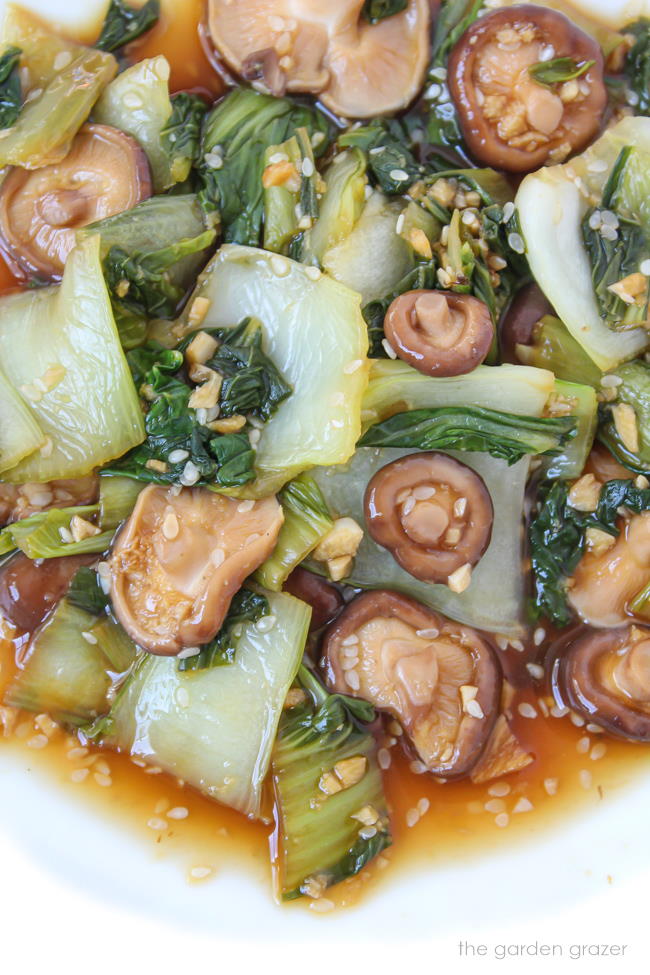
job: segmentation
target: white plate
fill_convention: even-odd
[[[372,962],[373,946],[387,966],[395,951],[404,968],[403,947],[428,945],[425,970],[467,968],[459,958],[458,941],[486,944],[486,955],[475,958],[490,972],[495,944],[549,942],[563,947],[553,958],[554,969],[577,970],[569,955],[571,944],[628,943],[623,962],[609,959],[619,968],[641,971],[650,859],[648,823],[650,779],[637,784],[588,817],[577,818],[508,854],[465,861],[454,867],[399,874],[384,882],[359,908],[322,919],[303,911],[278,909],[271,900],[270,889],[245,871],[223,870],[210,884],[188,887],[177,862],[154,860],[150,847],[66,792],[49,785],[10,749],[0,749],[0,955],[4,969],[14,957],[26,973],[67,971],[88,965],[94,972],[130,973],[146,963],[148,972],[179,971],[191,965],[212,973],[226,962],[225,945],[235,943],[239,967],[265,943],[279,948],[300,940],[323,946],[308,956],[285,957],[283,967],[348,971],[362,941],[364,969]],[[86,21],[103,0],[31,0],[32,8],[69,26]],[[647,0],[585,0],[584,6],[625,22],[650,5]],[[536,960],[529,955],[523,970],[530,971]],[[270,955],[266,948],[262,959],[268,968]],[[594,971],[588,960],[581,971]]]

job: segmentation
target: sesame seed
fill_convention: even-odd
[[[363,360],[361,359],[351,360],[344,368],[343,371],[346,374],[352,374],[358,370],[363,364]]]
[[[509,815],[505,812],[503,812],[498,814],[495,818],[495,825],[500,828],[506,828],[509,824]]]
[[[506,805],[503,799],[499,798],[494,798],[487,801],[484,805],[484,807],[487,812],[496,814],[504,812],[506,809]]]
[[[85,641],[92,645],[96,645],[98,641],[96,637],[92,633],[88,631],[82,631],[81,634]]]
[[[590,733],[595,734],[603,734],[603,728],[599,726],[592,723],[586,725],[585,730]]]
[[[164,819],[157,817],[151,817],[147,822],[147,826],[154,831],[160,832],[164,831],[168,828],[168,824]]]
[[[583,789],[587,790],[591,789],[593,780],[591,773],[587,770],[584,769],[579,772],[579,780],[580,784]]]
[[[359,638],[357,634],[352,634],[343,640],[341,644],[343,647],[347,647],[352,646],[359,643]]]
[[[546,636],[546,630],[542,627],[538,627],[534,632],[533,637],[533,641],[535,646],[540,646],[544,640]]]
[[[85,768],[82,768],[73,770],[70,776],[70,780],[75,783],[80,783],[84,781],[88,777],[89,773],[89,769]]]
[[[335,908],[335,903],[329,899],[321,897],[310,902],[310,909],[317,913],[326,913],[331,911]]]
[[[409,515],[415,507],[416,503],[416,499],[411,495],[409,495],[402,505],[402,515],[405,517]]]
[[[415,774],[423,774],[428,771],[426,765],[422,762],[418,760],[415,760],[409,763],[409,770]]]
[[[508,243],[511,249],[516,253],[521,254],[525,253],[525,244],[523,239],[519,233],[510,233],[508,236]]]
[[[576,745],[576,749],[578,753],[582,754],[586,754],[589,750],[591,742],[589,737],[583,737],[578,740]]]
[[[465,513],[467,505],[467,498],[463,497],[459,497],[455,502],[453,508],[453,512],[456,517],[462,517]]]
[[[184,648],[177,655],[177,659],[181,660],[189,658],[197,655],[201,652],[201,648],[197,646]]]
[[[392,180],[396,182],[401,182],[409,179],[408,173],[401,169],[394,169],[390,171],[389,175]]]
[[[188,459],[189,455],[189,451],[182,449],[177,449],[170,452],[168,456],[168,461],[173,464],[180,463]]]
[[[312,266],[308,266],[305,270],[306,276],[313,281],[317,281],[320,277],[322,273],[319,267]]]
[[[197,483],[201,475],[199,470],[191,460],[186,463],[180,478],[180,481],[183,486],[191,486]]]
[[[162,526],[162,532],[165,538],[169,540],[175,539],[179,533],[179,523],[176,515],[173,511],[169,511],[164,518]]]
[[[156,804],[154,808],[154,812],[156,815],[160,815],[166,812],[170,804],[169,800],[165,798],[161,798]]]
[[[359,674],[355,670],[351,670],[345,673],[345,680],[349,687],[354,690],[359,690],[360,686],[360,681]]]
[[[32,749],[37,750],[43,749],[49,744],[49,740],[46,735],[42,734],[37,734],[30,738],[27,742],[27,746]]]
[[[108,787],[112,786],[112,781],[111,776],[96,772],[93,777],[97,785],[101,787]]]
[[[278,255],[273,255],[270,260],[271,269],[276,276],[283,277],[288,275],[290,268],[289,262],[284,258]]]
[[[541,680],[544,676],[544,669],[541,665],[533,663],[527,663],[526,668],[532,677],[537,680]]]
[[[189,691],[184,687],[178,687],[175,693],[175,699],[178,706],[182,708],[186,708],[190,706],[190,700],[191,702]]]
[[[545,778],[544,781],[544,788],[549,796],[553,796],[557,794],[559,784],[559,780],[556,778]]]
[[[245,513],[250,511],[254,508],[255,504],[255,500],[244,500],[239,503],[237,507],[237,513]]]
[[[645,276],[650,276],[650,259],[645,259],[640,265],[639,269],[641,274]]]
[[[214,151],[209,152],[204,155],[204,163],[210,168],[220,170],[223,166],[224,162],[223,158],[220,154],[213,150]]]
[[[513,813],[522,813],[531,811],[534,808],[532,803],[525,797],[521,797],[517,802],[513,808]]]
[[[430,807],[430,803],[429,799],[425,797],[421,797],[417,803],[417,807],[420,817],[424,816],[428,812]]]
[[[421,638],[426,639],[436,639],[439,635],[439,630],[436,628],[424,628],[416,631],[416,635]]]
[[[570,719],[573,725],[577,727],[583,727],[586,721],[579,715],[574,712],[571,712]]]
[[[361,828],[358,834],[361,839],[368,840],[374,837],[377,833],[377,828],[373,825],[369,825]]]
[[[420,819],[420,815],[417,808],[412,808],[407,811],[405,819],[407,827],[411,828],[415,826]]]
[[[521,716],[529,719],[533,719],[538,716],[538,712],[529,702],[523,702],[518,705],[518,711]]]
[[[385,748],[380,748],[377,754],[378,763],[381,769],[385,770],[389,768],[391,764],[392,759],[389,751]]]
[[[74,761],[86,757],[88,754],[88,749],[84,747],[78,746],[80,747],[72,747],[67,753],[67,757],[70,761]]]
[[[507,223],[511,219],[515,212],[515,204],[511,201],[507,201],[504,206],[502,213],[502,222]]]
[[[202,880],[206,879],[213,874],[212,868],[208,867],[201,866],[197,866],[190,869],[189,874],[190,878],[196,880]]]
[[[179,806],[171,809],[167,814],[167,819],[180,820],[186,819],[189,815],[189,810],[185,807]]]
[[[111,770],[108,764],[105,760],[100,758],[95,760],[94,765],[96,771],[104,775],[110,775]]]
[[[487,791],[489,795],[496,797],[503,797],[509,794],[511,790],[510,784],[503,782],[497,782],[490,786]]]
[[[398,217],[396,222],[396,226],[395,230],[398,235],[402,232],[405,220],[405,214],[403,211]]]
[[[276,622],[276,617],[271,614],[260,618],[255,625],[257,630],[262,633],[266,633],[270,631],[274,626]]]
[[[466,703],[465,708],[468,715],[475,718],[480,719],[484,719],[484,713],[479,702],[476,700],[471,700]]]
[[[590,758],[595,761],[600,759],[604,757],[607,751],[607,746],[603,743],[597,743],[591,750],[590,754]]]
[[[389,339],[384,338],[381,344],[389,358],[394,360],[398,357],[396,352],[388,340]]]
[[[554,705],[550,710],[550,716],[556,718],[560,718],[565,717],[569,713],[569,709],[565,707],[561,707]]]

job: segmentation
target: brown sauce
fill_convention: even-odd
[[[368,886],[376,890],[376,881],[414,868],[430,871],[445,863],[511,850],[513,844],[537,838],[548,828],[557,828],[570,815],[587,815],[650,770],[650,748],[587,732],[568,718],[545,717],[531,680],[524,677],[528,653],[506,650],[506,672],[520,675],[512,703],[513,727],[523,746],[535,756],[533,763],[519,772],[477,787],[468,780],[440,784],[426,775],[414,774],[398,744],[390,748],[391,764],[384,776],[392,818],[393,845],[357,878],[327,892],[339,907],[355,903]],[[6,714],[0,707],[0,748],[12,748],[30,768],[37,768],[52,781],[80,796],[97,811],[140,835],[158,857],[173,857],[190,882],[205,882],[232,860],[268,881],[270,825],[253,822],[181,785],[165,774],[150,774],[126,756],[93,748],[79,754],[77,741],[63,730],[29,713]],[[223,82],[210,65],[196,30],[203,14],[204,0],[166,0],[159,24],[145,37],[131,45],[128,56],[133,60],[164,54],[172,66],[171,90],[197,89],[215,96],[223,92]],[[16,645],[0,621],[0,700],[15,670]],[[25,283],[18,280],[0,257],[0,294]],[[429,808],[412,827],[409,814],[425,799]],[[84,31],[80,39],[90,43],[97,35],[98,24]],[[528,719],[518,712],[523,703],[535,708],[536,716]],[[167,815],[174,809],[188,813],[180,820]],[[494,795],[508,786],[507,795]]]

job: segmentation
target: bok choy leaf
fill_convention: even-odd
[[[133,7],[121,0],[110,0],[109,7],[98,39],[94,46],[100,50],[113,52],[136,39],[156,24],[160,14],[160,0],[148,0],[141,6]]]
[[[180,672],[204,670],[212,667],[231,664],[235,658],[239,639],[243,632],[243,623],[254,624],[270,613],[269,603],[265,596],[247,588],[242,588],[233,597],[228,612],[220,630],[210,643],[202,646],[197,654],[179,659],[178,668]]]
[[[0,334],[0,355],[5,373],[23,396],[46,440],[45,447],[31,454],[3,474],[5,480],[15,483],[79,477],[121,455],[144,439],[144,423],[137,394],[119,340],[99,261],[99,238],[95,236],[85,240],[74,249],[68,259],[61,285],[7,295],[0,299],[0,313],[4,322]]]
[[[89,553],[100,553],[109,549],[115,529],[110,529],[77,541],[73,540],[71,534],[71,521],[76,517],[88,520],[99,515],[99,505],[53,508],[43,512],[38,512],[11,524],[0,530],[0,555],[19,547],[30,559],[50,558]]]
[[[408,7],[408,0],[365,0],[361,11],[362,17],[370,23],[374,24],[403,11]]]
[[[627,55],[624,70],[630,90],[636,95],[637,100],[634,105],[635,114],[650,115],[650,19],[644,17],[626,26],[624,33],[633,35],[635,41]]]
[[[366,430],[358,446],[417,448],[423,450],[436,450],[449,448],[465,451],[484,451],[494,457],[504,459],[510,466],[527,454],[557,454],[561,447],[575,435],[576,423],[573,417],[542,418],[512,414],[476,407],[441,407],[400,412]]]
[[[0,129],[5,129],[14,125],[20,114],[22,103],[22,89],[19,72],[19,66],[22,50],[15,46],[9,45],[0,57]]]
[[[170,161],[170,171],[175,183],[184,182],[189,176],[193,165],[198,161],[200,154],[202,124],[207,111],[206,102],[198,95],[180,91],[171,97],[172,112],[160,134],[161,144]]]
[[[282,898],[288,900],[304,895],[320,895],[328,887],[356,874],[391,843],[389,820],[377,757],[377,746],[373,737],[359,725],[358,720],[373,720],[373,709],[364,702],[327,693],[313,674],[303,666],[298,678],[306,692],[305,702],[285,710],[282,716],[272,762],[276,822],[277,878]]]
[[[20,395],[14,388],[0,369],[0,473],[13,467],[36,450],[45,446],[46,439],[32,413]]]
[[[20,65],[25,71],[26,81],[22,107],[13,122],[8,121],[15,112],[18,88],[12,71],[4,84],[6,103],[5,111],[10,108],[3,137],[0,141],[0,166],[13,165],[36,168],[60,162],[68,153],[73,139],[88,116],[95,102],[117,72],[117,63],[113,55],[64,40],[48,30],[36,16],[20,7],[9,3],[5,13],[3,39],[6,44],[21,51]]]

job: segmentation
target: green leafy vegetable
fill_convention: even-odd
[[[253,623],[244,623],[234,662],[228,667],[215,667],[193,673],[180,673],[176,659],[143,654],[117,695],[108,718],[100,721],[88,732],[103,743],[159,767],[211,797],[253,818],[261,815],[262,794],[282,708],[302,658],[310,620],[310,609],[305,603],[285,594],[268,594],[270,614],[276,618],[272,629],[263,632]],[[190,707],[181,699],[180,688],[190,695]]]
[[[92,615],[97,616],[104,612],[109,601],[100,584],[97,572],[89,567],[83,566],[75,574],[70,584],[66,597],[68,603]]]
[[[199,171],[202,183],[200,201],[209,218],[220,212],[225,241],[255,245],[259,243],[264,207],[264,190],[262,182],[265,149],[286,142],[299,128],[306,128],[317,156],[326,150],[329,140],[329,125],[325,117],[315,109],[248,89],[236,88],[214,107],[207,117],[204,129]]]
[[[314,881],[322,889],[356,874],[391,843],[388,815],[373,737],[358,725],[357,721],[371,721],[374,710],[365,702],[327,693],[313,675],[303,665],[298,678],[309,695],[307,701],[283,712],[272,761],[272,774],[275,796],[279,885],[283,899],[293,899],[309,892]],[[330,795],[320,787],[325,775],[337,780],[337,771],[348,759],[355,759],[364,768],[357,782]],[[369,811],[373,821],[372,829],[354,817],[363,809]]]
[[[293,164],[294,173],[279,183],[264,186],[264,248],[280,253],[287,253],[295,236],[302,229],[307,229],[318,215],[319,209],[317,187],[319,176],[315,166],[312,146],[307,129],[298,128],[295,135],[280,145],[268,147],[265,152],[264,169],[278,165]]]
[[[313,228],[305,233],[301,253],[296,256],[304,263],[322,265],[325,254],[348,237],[352,232],[365,207],[366,167],[365,157],[359,149],[353,148],[340,153],[325,171],[323,177],[327,188],[320,203],[319,217]]]
[[[160,134],[161,146],[168,156],[172,178],[177,183],[183,182],[187,179],[194,164],[198,161],[200,154],[202,123],[208,109],[204,100],[198,95],[185,92],[179,92],[171,97],[172,113]]]
[[[600,408],[601,420],[599,431],[599,438],[620,463],[636,473],[646,473],[650,468],[650,367],[643,359],[621,364],[615,373],[622,382],[616,388],[617,402],[628,404],[633,408],[636,419],[639,442],[639,453],[634,453],[625,446],[617,431],[612,412],[613,403],[603,403]]]
[[[595,389],[591,386],[556,379],[555,392],[551,401],[571,414],[576,425],[575,435],[564,444],[561,450],[545,462],[546,478],[578,478],[582,472],[593,444],[598,422],[598,403]]]
[[[406,9],[408,5],[408,0],[365,0],[361,13],[363,18],[372,24],[377,23],[384,19],[399,13]]]
[[[635,41],[627,55],[624,70],[630,91],[634,93],[638,100],[634,107],[637,114],[650,115],[650,19],[642,18],[626,26],[624,33],[634,35]]]
[[[98,39],[95,45],[100,50],[112,52],[131,42],[153,27],[158,21],[160,14],[160,0],[149,0],[140,7],[133,7],[121,0],[110,0],[109,7]]]
[[[174,317],[186,289],[174,282],[169,272],[180,261],[187,257],[205,251],[214,241],[216,235],[214,230],[207,230],[193,238],[185,239],[156,251],[142,252],[129,252],[118,246],[111,247],[103,262],[104,273],[108,287],[118,304],[137,315],[145,315],[151,317]]]
[[[129,478],[113,476],[101,475],[100,482],[99,505],[100,509],[100,525],[106,530],[115,529],[121,525],[131,514],[142,487]]]
[[[534,326],[531,345],[517,344],[516,351],[518,360],[527,365],[548,369],[554,373],[558,379],[586,384],[595,387],[599,386],[603,374],[601,369],[592,361],[559,318],[547,314]]]
[[[575,433],[575,421],[574,417],[542,418],[504,413],[476,407],[443,407],[408,411],[397,414],[370,428],[359,441],[359,446],[417,448],[424,450],[435,450],[449,448],[468,451],[482,451],[513,464],[526,454],[555,454]]]
[[[418,289],[429,289],[437,287],[436,264],[433,260],[420,263],[401,279],[393,290],[380,299],[369,302],[362,308],[362,313],[367,325],[370,345],[369,354],[374,359],[386,357],[387,353],[382,343],[385,337],[383,324],[386,313],[389,306],[395,298],[407,291]]]
[[[273,553],[257,571],[255,577],[260,584],[273,591],[279,591],[290,574],[316,547],[324,536],[331,530],[333,522],[326,503],[316,482],[307,474],[303,474],[287,484],[278,497],[283,509],[284,521]]]
[[[22,50],[15,46],[9,45],[0,58],[0,129],[8,128],[15,124],[20,114],[22,103],[22,90],[19,72],[19,66]]]
[[[581,77],[595,64],[594,60],[578,61],[570,57],[559,57],[546,61],[537,62],[529,67],[529,73],[536,82],[547,87]]]
[[[242,634],[244,623],[253,624],[270,613],[269,601],[262,594],[243,587],[234,596],[223,624],[219,632],[210,643],[202,646],[199,653],[192,656],[179,659],[178,664],[179,672],[204,670],[212,667],[233,664],[237,651],[238,641]]]
[[[146,441],[106,469],[108,472],[160,484],[180,484],[188,463],[193,464],[200,475],[194,483],[219,485],[225,487],[239,486],[253,479],[255,475],[253,468],[255,453],[247,436],[240,433],[215,435],[204,422],[199,422],[198,411],[189,408],[192,388],[175,375],[183,364],[183,354],[177,350],[170,350],[152,342],[128,354],[135,380],[150,398],[150,406],[145,418]],[[181,459],[169,460],[179,450]]]
[[[638,489],[632,480],[611,480],[604,485],[595,512],[579,512],[568,503],[569,486],[565,482],[555,481],[541,496],[538,512],[531,522],[529,530],[530,554],[534,577],[535,595],[534,611],[536,615],[544,615],[558,626],[566,626],[572,618],[567,603],[566,580],[576,568],[584,551],[587,527],[597,528],[614,536],[619,533],[616,523],[619,508],[624,507],[635,513],[648,510],[650,506],[650,489]]]
[[[20,65],[28,70],[29,87],[19,113],[0,141],[0,166],[12,165],[37,168],[60,162],[69,152],[72,141],[87,118],[95,102],[117,72],[117,63],[113,55],[64,40],[46,27],[35,15],[16,5],[8,4],[4,15],[3,40],[8,47],[21,50]],[[18,92],[12,71],[2,87],[6,99],[3,110],[12,114]]]
[[[437,20],[432,43],[431,60],[424,95],[424,99],[427,110],[425,131],[428,140],[431,144],[457,147],[462,146],[462,139],[456,111],[445,82],[447,62],[450,51],[465,31],[474,23],[483,7],[484,0],[449,0],[442,6]]]
[[[144,438],[144,423],[136,391],[118,337],[100,265],[98,236],[91,236],[78,245],[69,255],[61,285],[10,294],[1,298],[0,360],[13,385],[26,393],[25,399],[44,436],[49,438],[47,450],[36,451],[2,475],[13,483],[79,477],[121,455]]]
[[[69,534],[71,519],[76,515],[87,521],[99,514],[99,505],[90,505],[65,508],[53,508],[43,512],[38,512],[7,526],[0,531],[0,555],[19,547],[30,559],[49,558],[88,553],[101,553],[109,548],[114,533],[113,529],[74,542]]]
[[[404,194],[410,185],[424,174],[425,168],[418,163],[408,146],[409,138],[404,125],[400,119],[374,119],[367,125],[349,129],[339,137],[338,144],[342,147],[357,147],[366,154],[368,167],[375,181],[386,194]]]
[[[0,473],[13,467],[46,443],[45,438],[34,417],[23,399],[0,369]]]
[[[220,393],[220,415],[227,417],[236,414],[251,414],[263,420],[268,420],[284,400],[291,395],[292,389],[284,380],[273,362],[262,349],[263,333],[261,324],[257,319],[246,318],[236,328],[219,332],[221,343],[214,357],[207,364],[224,377]]]

